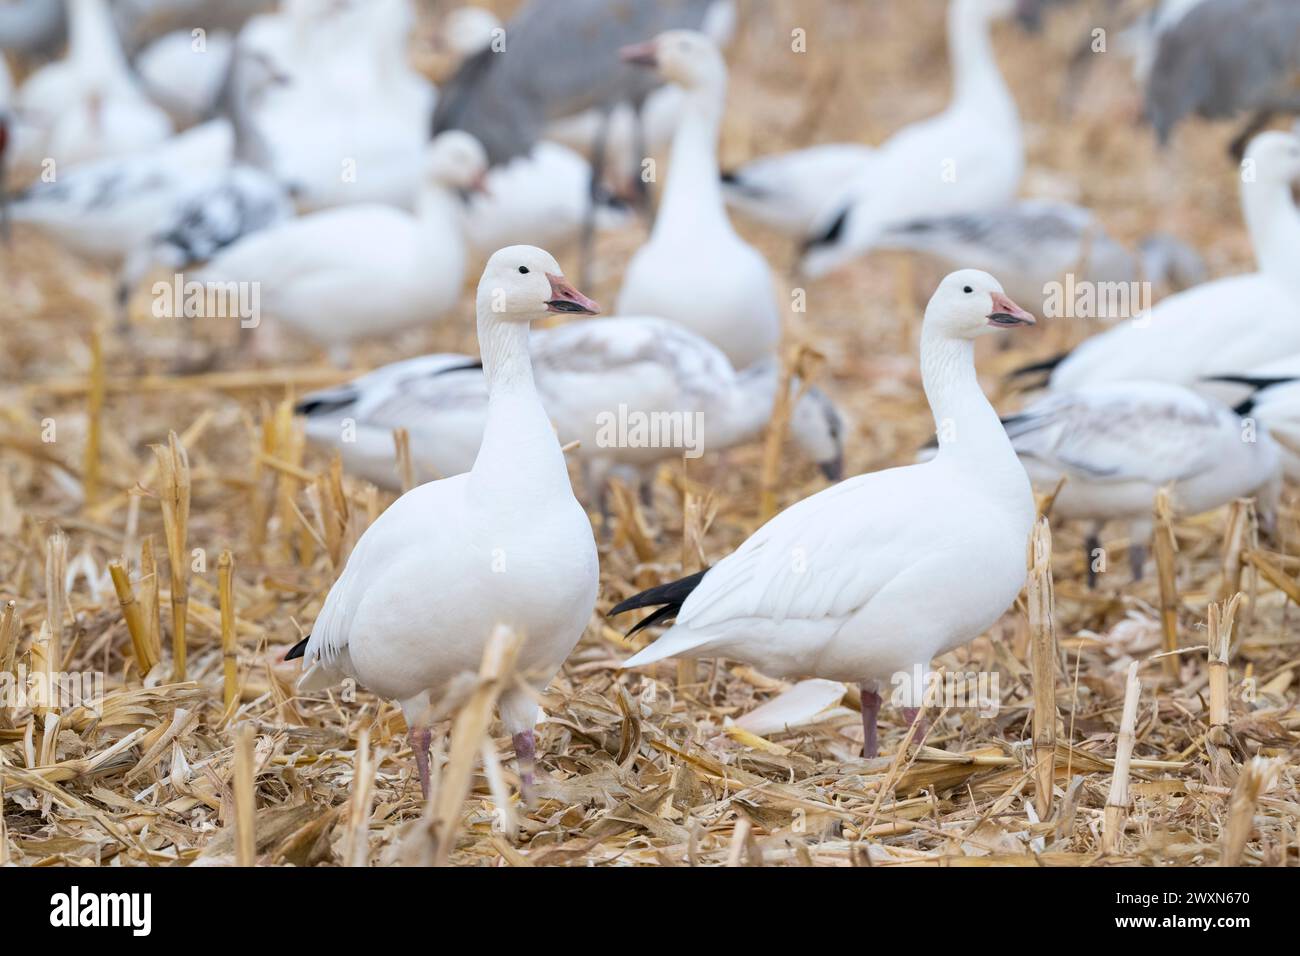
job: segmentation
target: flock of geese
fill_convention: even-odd
[[[504,624],[523,636],[516,682],[499,703],[527,791],[532,781],[539,696],[589,625],[599,592],[599,558],[590,518],[575,496],[562,447],[575,442],[586,501],[607,515],[607,481],[618,476],[648,495],[658,466],[683,450],[602,441],[597,425],[607,413],[700,415],[707,454],[756,439],[790,387],[792,440],[832,484],[779,514],[710,568],[620,600],[610,614],[653,608],[635,627],[673,623],[625,667],[678,656],[745,660],[774,677],[821,677],[861,684],[865,755],[875,756],[882,685],[981,634],[1020,593],[1037,492],[1054,493],[1053,517],[1088,522],[1090,553],[1106,521],[1127,522],[1134,577],[1141,577],[1156,491],[1171,486],[1177,509],[1193,515],[1254,494],[1268,526],[1284,476],[1300,477],[1300,218],[1291,189],[1300,178],[1300,140],[1255,115],[1238,178],[1256,272],[1209,280],[1195,250],[1164,234],[1127,249],[1084,207],[1021,195],[1025,158],[1019,114],[990,42],[995,21],[1042,16],[1050,0],[949,0],[946,26],[954,92],[947,108],[874,144],[828,142],[721,171],[717,151],[727,101],[726,45],[744,25],[732,0],[528,0],[508,23],[469,7],[442,18],[437,37],[461,67],[437,89],[406,58],[415,20],[411,0],[284,0],[283,4],[150,0],[152,19],[97,0],[22,1],[0,10],[0,40],[29,70],[20,86],[0,70],[0,170],[26,172],[30,185],[8,198],[6,215],[117,276],[124,335],[143,279],[163,270],[206,283],[256,283],[268,318],[242,339],[260,357],[309,344],[346,366],[356,345],[451,315],[473,263],[486,259],[475,297],[480,355],[441,353],[401,360],[299,401],[310,439],[339,451],[346,469],[381,486],[398,487],[393,429],[407,429],[418,483],[363,533],[306,637],[286,656],[305,659],[304,692],[350,677],[403,707],[424,791],[428,792],[430,731],[462,674],[477,670],[490,634]],[[811,281],[882,249],[917,252],[950,268],[923,312],[919,363],[938,441],[917,464],[843,478],[846,421],[829,394],[781,374],[781,317],[770,264],[733,229],[730,212],[798,242],[800,274]],[[1244,0],[1165,0],[1130,32],[1137,78],[1160,137],[1186,114],[1271,113],[1269,64],[1247,63],[1250,82],[1219,79],[1232,62],[1216,24]],[[1071,350],[1019,371],[1044,394],[1001,420],[976,379],[975,341],[1035,322],[1046,286],[1068,272],[1081,284],[1148,282],[1170,294]],[[629,260],[612,317],[576,288],[546,248],[590,244],[650,207],[641,159],[664,148],[669,163],[648,239]],[[1159,92],[1195,46],[1220,66],[1207,102],[1166,103]],[[1249,28],[1285,32],[1291,0],[1252,0]],[[171,7],[185,7],[175,32],[147,35]],[[583,45],[557,60],[556,42]]]

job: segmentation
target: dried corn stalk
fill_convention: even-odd
[[[1036,789],[1035,806],[1040,819],[1047,819],[1051,809],[1054,777],[1057,715],[1055,682],[1057,657],[1054,612],[1054,590],[1051,566],[1052,548],[1050,528],[1046,518],[1040,518],[1034,527],[1031,542],[1031,561],[1027,599],[1031,644],[1031,667],[1033,678],[1033,739]]]
[[[1114,853],[1118,850],[1130,807],[1129,784],[1129,771],[1135,740],[1136,719],[1141,689],[1141,683],[1138,673],[1139,661],[1133,661],[1128,671],[1122,718],[1118,737],[1110,790],[1104,811],[1103,826],[1103,846],[1106,853]]]

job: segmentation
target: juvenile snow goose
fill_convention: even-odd
[[[450,131],[435,138],[426,150],[425,177],[416,214],[377,204],[357,204],[318,212],[258,231],[222,251],[192,278],[204,282],[259,282],[262,311],[268,316],[328,348],[335,363],[346,363],[351,342],[364,337],[386,334],[438,318],[455,304],[463,282],[466,265],[462,190],[480,188],[487,163],[481,146],[465,132]],[[256,334],[264,335],[267,323],[263,321]]]
[[[583,465],[586,490],[604,509],[605,478],[613,471],[632,474],[643,490],[660,463],[686,454],[711,453],[757,438],[769,420],[780,378],[776,360],[766,359],[737,374],[717,348],[687,330],[659,318],[623,318],[576,321],[531,333],[530,350],[537,391],[562,443],[581,442],[574,453]],[[297,405],[312,441],[339,449],[345,468],[385,488],[397,486],[392,429],[406,427],[418,476],[425,480],[468,471],[479,448],[487,413],[487,389],[480,366],[470,356],[439,353],[386,365],[348,384],[308,395]],[[790,428],[796,444],[833,481],[842,477],[844,423],[836,406],[820,390],[808,388],[794,407]],[[633,427],[647,426],[645,436],[635,435]],[[619,411],[627,428],[618,433]]]
[[[1015,12],[1014,0],[951,0],[948,15],[948,39],[954,91],[951,105],[939,115],[904,128],[880,146],[860,174],[818,218],[818,223],[806,245],[800,269],[809,277],[820,277],[872,248],[885,228],[915,219],[975,212],[1005,205],[1013,199],[1020,183],[1024,162],[1020,123],[1015,103],[998,69],[990,37],[990,23]]]
[[[1150,235],[1134,253],[1112,238],[1092,211],[1069,203],[1040,200],[1023,200],[984,212],[917,220],[887,229],[878,241],[878,247],[914,251],[932,258],[949,269],[963,263],[997,275],[1011,297],[1041,316],[1052,284],[1060,285],[1068,273],[1076,283],[1133,283],[1144,280],[1157,287],[1175,291],[1204,280],[1204,263],[1193,249],[1166,235]]]
[[[921,375],[941,442],[932,461],[853,477],[798,503],[766,523],[737,550],[706,571],[629,598],[612,609],[611,615],[642,607],[659,607],[638,628],[674,615],[677,622],[656,641],[623,664],[632,668],[673,656],[732,658],[750,663],[772,676],[861,681],[865,755],[875,757],[879,687],[895,673],[928,668],[933,657],[973,639],[1002,615],[1025,583],[1027,540],[1036,511],[1030,483],[996,414],[980,389],[974,363],[974,340],[998,328],[1033,324],[1033,317],[1008,299],[992,275],[965,269],[945,277],[927,306],[921,334]]]
[[[1279,449],[1262,426],[1218,402],[1179,385],[1159,382],[1106,382],[1048,396],[1003,422],[1035,488],[1049,494],[1065,478],[1052,506],[1053,516],[1093,524],[1084,546],[1090,586],[1095,580],[1094,554],[1099,546],[1101,529],[1108,520],[1128,523],[1131,569],[1135,579],[1141,578],[1152,527],[1153,504],[1159,488],[1172,486],[1172,504],[1180,514],[1195,515],[1218,508],[1236,498],[1259,494],[1261,513],[1267,517],[1274,512],[1280,479]]]
[[[554,312],[594,314],[598,307],[567,284],[553,256],[535,247],[515,246],[498,251],[488,262],[477,292],[478,334],[489,395],[489,408],[482,446],[470,473],[417,486],[392,505],[362,535],[315,621],[311,636],[288,652],[309,666],[298,687],[310,692],[349,676],[381,696],[399,701],[407,721],[423,791],[427,799],[431,711],[455,677],[478,670],[487,640],[497,626],[508,626],[524,638],[516,670],[527,686],[512,685],[500,698],[500,716],[513,739],[523,787],[531,785],[535,748],[533,729],[540,713],[534,693],[545,688],[577,642],[590,620],[598,585],[598,560],[590,522],[573,495],[563,454],[534,387],[528,349],[528,324]]]
[[[1291,183],[1300,178],[1300,138],[1279,131],[1260,134],[1249,146],[1241,184],[1242,207],[1259,271],[1204,283],[1157,302],[1151,309],[1088,339],[1069,353],[1019,369],[1017,374],[1049,373],[1048,384],[1052,390],[1067,390],[1102,381],[1152,380],[1194,385],[1202,378],[1250,369],[1277,356],[1300,352],[1300,217],[1291,194]]]
[[[717,149],[727,85],[727,68],[715,45],[706,37],[694,31],[667,31],[648,43],[623,51],[628,61],[656,68],[662,76],[687,91],[681,119],[674,136],[667,182],[651,236],[630,260],[618,301],[619,314],[660,316],[682,325],[714,343],[738,370],[774,353],[781,332],[772,274],[764,258],[736,234],[726,214],[720,191]],[[662,281],[664,275],[675,276],[672,284]]]

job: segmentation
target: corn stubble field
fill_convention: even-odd
[[[136,343],[112,330],[110,281],[21,229],[0,270],[0,599],[0,667],[104,673],[100,711],[0,708],[0,863],[89,865],[450,863],[466,865],[798,864],[891,866],[1296,864],[1299,851],[1296,687],[1300,558],[1288,554],[1298,514],[1288,493],[1277,538],[1260,541],[1248,506],[1160,527],[1156,549],[1161,573],[1131,584],[1117,536],[1096,591],[1086,589],[1080,528],[1038,530],[1027,592],[988,634],[938,662],[948,673],[996,672],[1001,705],[990,719],[969,708],[932,711],[924,740],[885,708],[881,758],[863,761],[856,689],[810,708],[796,729],[759,736],[730,723],[786,686],[750,669],[716,662],[662,665],[646,674],[616,670],[633,646],[598,615],[621,597],[725,555],[761,522],[765,499],[779,508],[821,488],[821,477],[773,442],[663,469],[649,514],[629,495],[616,496],[616,531],[603,549],[599,613],[544,699],[537,807],[518,804],[509,741],[491,716],[509,661],[489,660],[435,751],[434,795],[423,805],[399,709],[362,691],[309,699],[294,696],[299,664],[279,661],[309,627],[356,537],[390,500],[308,447],[290,411],[295,394],[343,376],[304,348],[273,367],[229,367],[186,381],[165,374],[190,333],[149,316],[147,286],[135,301]],[[1250,267],[1224,128],[1188,124],[1159,164],[1124,60],[1102,56],[1066,115],[1060,65],[1089,24],[1087,10],[1069,10],[1036,38],[1002,27],[997,51],[1026,123],[1029,191],[1083,202],[1128,243],[1159,227],[1197,245],[1215,275]],[[764,2],[728,55],[732,76],[723,163],[821,141],[870,141],[946,103],[942,3],[885,4]],[[909,461],[933,430],[914,357],[922,305],[938,275],[928,264],[876,255],[809,289],[807,311],[787,316],[787,346],[850,413],[849,474]],[[1000,373],[1084,337],[1083,324],[1060,320],[980,357],[981,378],[1001,411],[1018,407]],[[470,293],[451,319],[410,339],[361,349],[360,368],[424,350],[475,350]],[[612,303],[624,263],[643,235],[640,227],[600,241],[593,297]],[[784,277],[794,251],[741,224]],[[236,330],[199,324],[194,335],[229,342]],[[808,52],[789,53],[792,28],[808,30]]]

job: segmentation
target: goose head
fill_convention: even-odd
[[[1014,303],[1005,293],[1001,285],[993,276],[978,270],[968,269],[951,273],[942,280],[926,308],[924,325],[947,337],[958,339],[973,339],[997,329],[1036,324],[1032,315]]]
[[[460,130],[448,130],[435,137],[426,148],[424,166],[425,180],[432,184],[463,191],[483,192],[485,179],[489,166],[486,152],[475,136]]]
[[[1275,131],[1269,131],[1257,135],[1249,144],[1243,163],[1243,172],[1252,171],[1257,182],[1288,183],[1300,180],[1300,137],[1290,133]]]
[[[794,405],[791,413],[790,432],[798,446],[818,467],[824,477],[833,482],[843,479],[844,439],[848,430],[843,415],[827,395],[816,387],[809,387]]]
[[[599,312],[598,305],[573,287],[564,276],[559,265],[552,255],[539,248],[522,244],[497,250],[488,261],[478,287],[477,300],[480,313],[486,311],[501,321],[528,322],[542,319],[549,313],[593,315]]]
[[[726,64],[715,43],[702,33],[690,30],[671,30],[660,34],[648,42],[622,48],[620,55],[625,62],[652,68],[664,79],[688,90],[725,88],[726,79]]]

